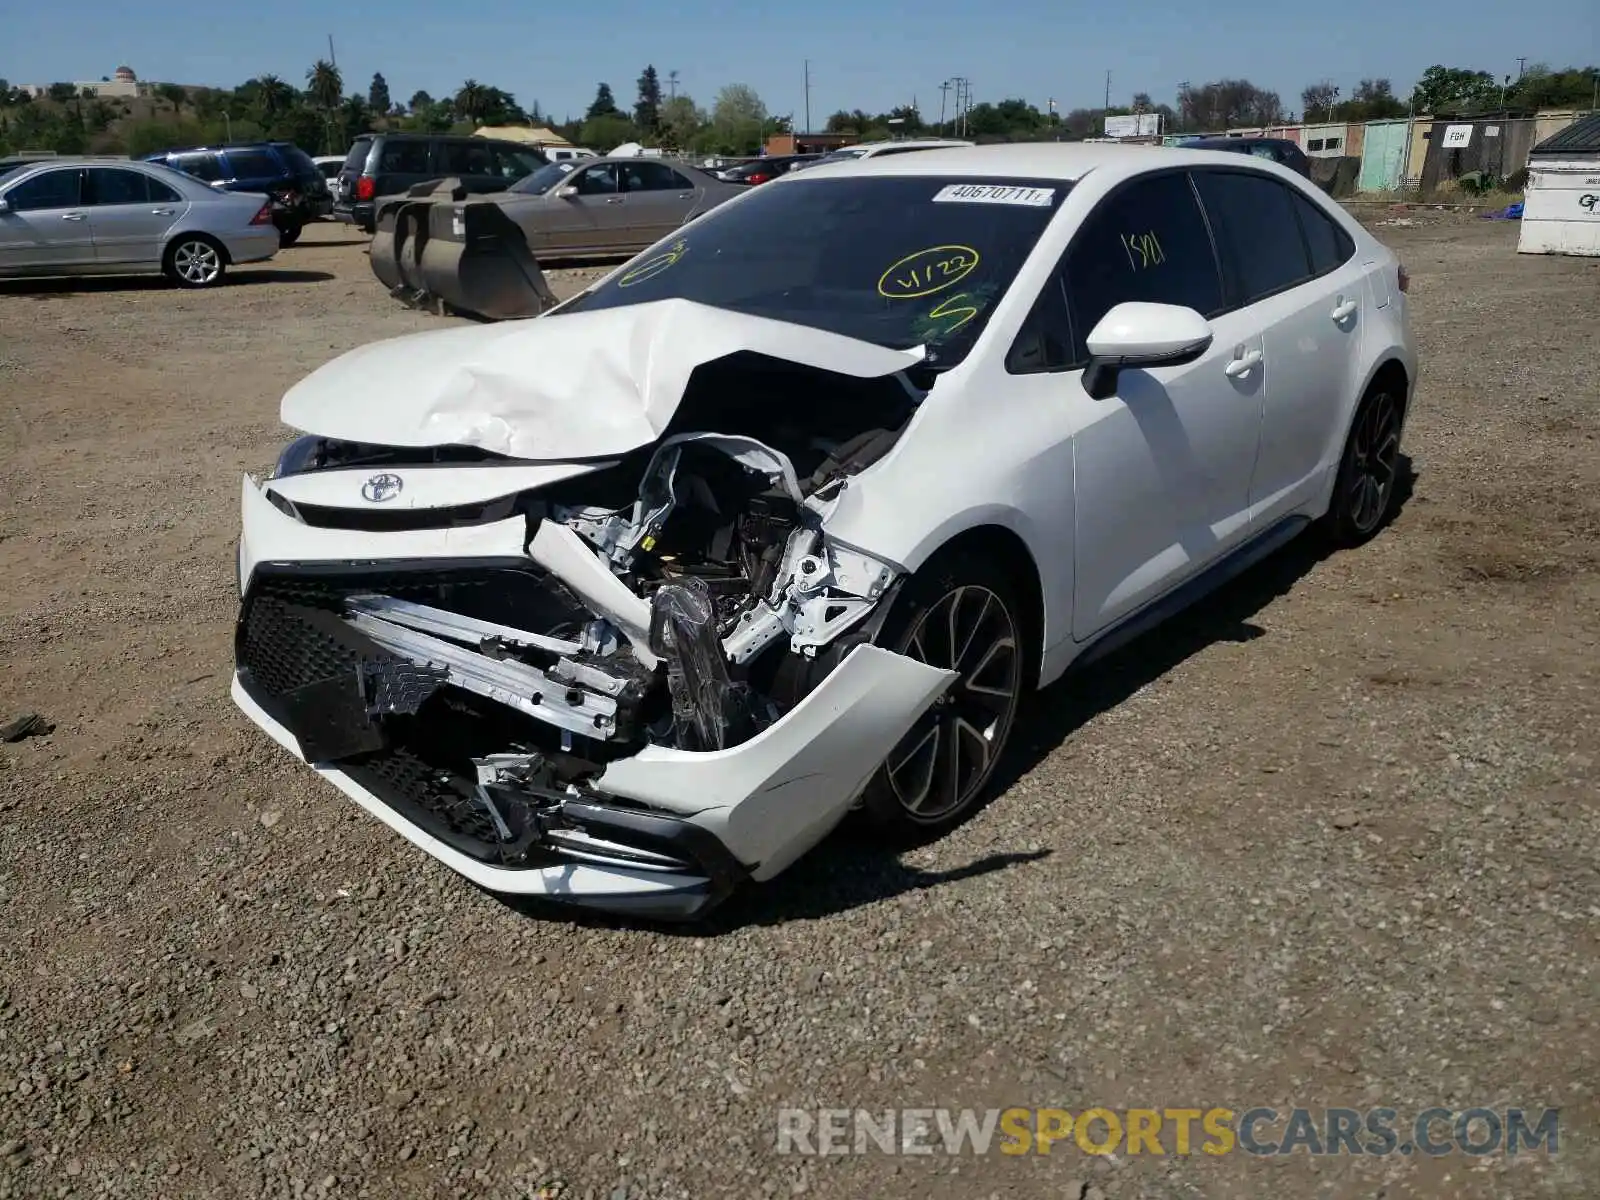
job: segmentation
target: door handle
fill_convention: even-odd
[[[1354,300],[1346,300],[1341,296],[1335,308],[1331,314],[1332,319],[1336,322],[1341,322],[1355,314],[1359,307],[1358,302]]]
[[[69,213],[63,215],[60,219],[67,221],[81,221],[85,219],[85,214],[79,213]]]
[[[157,208],[150,210],[152,215],[173,215],[174,210],[167,208]]]
[[[608,197],[606,201],[607,204],[619,204],[624,202],[624,197]]]
[[[1226,365],[1224,374],[1234,378],[1242,377],[1259,364],[1263,356],[1261,350],[1252,350],[1235,358]]]

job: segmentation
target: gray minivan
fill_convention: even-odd
[[[380,197],[401,193],[414,185],[458,176],[469,191],[480,193],[500,191],[548,163],[547,157],[534,147],[515,142],[467,135],[387,133],[375,133],[357,137],[332,185],[334,218],[373,233],[375,202]]]

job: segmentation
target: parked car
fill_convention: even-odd
[[[1310,160],[1297,143],[1288,139],[1260,137],[1234,137],[1219,136],[1192,139],[1181,144],[1183,149],[1220,151],[1243,154],[1249,154],[1276,162],[1305,177],[1310,178]]]
[[[330,212],[332,202],[327,183],[309,156],[291,142],[269,142],[221,147],[177,150],[146,157],[145,161],[160,163],[180,171],[221,190],[267,194],[276,201],[274,223],[280,234],[280,246],[291,247],[298,239],[305,224]]]
[[[578,159],[591,159],[599,156],[596,151],[582,147],[563,146],[559,147],[551,146],[541,146],[540,150],[550,162],[564,161]]]
[[[473,193],[500,191],[546,165],[548,160],[542,151],[521,143],[464,135],[377,133],[356,138],[345,159],[334,188],[333,211],[335,218],[373,233],[374,202],[379,197],[401,193],[416,185],[456,176]]]
[[[657,241],[693,218],[747,190],[744,185],[725,182],[684,163],[652,158],[610,156],[551,163],[499,193],[488,196],[520,227],[535,258],[569,258],[631,254]]]
[[[164,272],[179,286],[197,288],[220,284],[229,265],[268,260],[279,250],[279,234],[273,223],[273,204],[267,195],[218,191],[183,173],[155,164],[127,161],[112,164],[96,159],[57,158],[18,166],[0,175],[0,277]]]
[[[766,182],[790,171],[820,160],[822,156],[818,154],[797,154],[768,156],[738,164],[713,172],[716,177],[726,182],[754,185]]]
[[[322,175],[330,184],[330,192],[332,182],[337,178],[345,162],[346,155],[326,155],[322,156],[313,156],[312,161]]]
[[[1419,365],[1408,321],[1406,272],[1393,254],[1305,179],[1277,164],[1236,154],[1046,143],[942,150],[791,174],[702,215],[542,317],[386,339],[333,359],[285,394],[280,418],[301,432],[265,482],[243,481],[235,700],[253,721],[391,828],[484,888],[633,913],[693,915],[746,881],[771,879],[826,834],[854,803],[891,841],[952,829],[980,806],[1012,739],[1025,696],[1151,626],[1314,526],[1337,546],[1358,546],[1382,529],[1400,479],[1399,447]]]
[[[818,164],[870,159],[887,155],[896,155],[932,149],[974,146],[973,142],[962,139],[934,138],[902,139],[859,144],[838,149],[822,156],[817,160]]]

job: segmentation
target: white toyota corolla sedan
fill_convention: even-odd
[[[935,150],[796,172],[705,214],[540,318],[419,333],[362,347],[329,362],[286,393],[281,417],[300,432],[268,480],[244,479],[234,701],[268,734],[408,840],[484,888],[661,917],[699,914],[744,881],[773,878],[858,806],[890,839],[950,829],[980,805],[1027,695],[1310,529],[1350,547],[1381,528],[1395,492],[1399,442],[1417,374],[1402,265],[1333,202],[1297,175],[1267,161],[1214,152],[1049,144]]]

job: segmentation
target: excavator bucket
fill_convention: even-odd
[[[496,321],[537,316],[557,303],[520,229],[494,201],[470,195],[456,179],[421,185],[380,204],[375,218],[376,229],[370,251],[373,274],[404,303],[442,313],[453,312]]]

